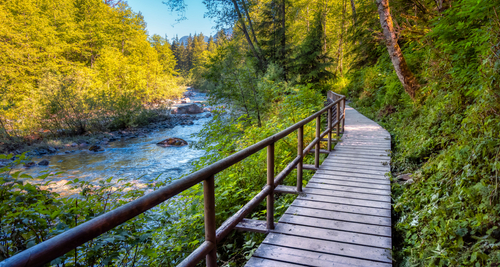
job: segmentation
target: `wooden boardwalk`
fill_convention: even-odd
[[[384,174],[390,171],[390,136],[387,131],[355,110],[347,106],[345,131],[341,140],[316,172],[303,191],[291,205],[279,221],[275,229],[271,231],[249,261],[246,266],[392,266],[391,253],[391,199],[390,182]]]

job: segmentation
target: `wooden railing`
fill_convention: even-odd
[[[344,127],[345,117],[345,97],[330,91],[327,96],[327,102],[326,107],[307,118],[284,130],[228,157],[221,160],[140,198],[91,220],[11,257],[0,263],[0,267],[5,266],[41,266],[57,258],[100,235],[158,205],[203,181],[204,195],[205,233],[205,241],[177,266],[194,266],[204,258],[206,258],[206,265],[210,267],[217,265],[216,252],[216,244],[224,238],[234,229],[261,232],[267,232],[274,229],[274,193],[297,193],[302,191],[302,175],[303,169],[315,169],[319,167],[319,156],[320,152],[327,153],[331,150],[333,128],[335,128],[337,138]],[[267,185],[251,200],[217,229],[215,215],[215,195],[214,176],[225,169],[258,152],[267,147]],[[297,157],[284,168],[278,175],[274,176],[274,143],[297,130],[298,142]],[[267,222],[244,219],[248,214],[267,196]],[[316,128],[315,139],[303,149],[304,125],[316,119]],[[284,179],[295,167],[297,171],[297,188],[279,185]],[[303,165],[304,156],[314,148],[315,157],[314,166],[307,166]],[[327,112],[327,129],[321,133],[321,115]],[[320,141],[328,141],[327,150],[320,151]],[[329,135],[327,139],[322,140],[325,135]]]

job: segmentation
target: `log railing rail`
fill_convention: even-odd
[[[234,229],[262,232],[266,233],[274,228],[274,193],[297,193],[302,191],[302,175],[303,169],[315,169],[319,167],[319,153],[327,153],[331,150],[332,132],[335,127],[337,137],[343,132],[345,119],[345,96],[328,91],[326,107],[303,120],[280,132],[191,174],[153,192],[73,228],[11,257],[0,263],[0,267],[9,266],[42,266],[100,235],[139,215],[203,181],[204,195],[205,241],[177,266],[194,266],[204,258],[206,258],[206,265],[210,267],[217,265],[216,252],[216,244],[224,238]],[[215,175],[248,157],[258,152],[267,147],[267,183],[259,193],[217,229],[215,215],[215,187],[214,183]],[[298,156],[274,177],[274,143],[297,130],[298,142]],[[245,219],[248,214],[267,197],[267,222],[262,222]],[[316,119],[316,128],[315,139],[303,149],[304,125]],[[294,168],[297,168],[297,187],[291,189],[280,184]],[[315,158],[314,167],[303,166],[303,158],[314,148]],[[321,116],[327,112],[327,129],[321,133]],[[328,141],[327,151],[320,151],[320,141]],[[327,139],[321,139],[327,135]]]

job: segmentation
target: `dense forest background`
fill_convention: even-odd
[[[207,92],[212,106],[222,106],[200,134],[197,146],[208,152],[195,166],[199,169],[285,128],[323,106],[324,92],[331,90],[345,94],[353,106],[388,129],[393,136],[392,167],[395,234],[393,256],[398,266],[498,266],[500,262],[500,215],[498,172],[500,168],[500,22],[498,14],[499,0],[405,0],[401,1],[343,0],[231,0],[205,1],[207,16],[217,21],[219,29],[232,29],[231,35],[219,34],[206,43],[203,34],[192,36],[187,44],[146,35],[143,19],[123,3],[116,5],[96,0],[55,3],[44,1],[0,4],[2,55],[0,128],[6,136],[22,135],[39,128],[67,129],[50,125],[85,115],[84,122],[101,121],[100,111],[108,117],[133,114],[129,108],[175,96],[180,92],[174,89],[179,76],[187,83]],[[180,262],[203,241],[202,189],[197,186],[183,193],[174,206],[163,205],[120,227],[54,262],[65,265],[172,266]],[[144,191],[111,192],[112,185],[90,185],[76,181],[74,187],[83,187],[82,198],[76,208],[74,199],[63,199],[26,183],[2,189],[2,225],[16,225],[3,231],[17,239],[1,238],[5,258],[123,203],[118,200],[107,206],[109,199],[134,199]],[[216,210],[218,226],[256,194],[265,183],[266,172],[264,151],[247,159],[216,176]],[[219,265],[241,266],[263,239],[262,234],[234,232],[218,246]],[[278,170],[296,154],[296,139],[290,138],[276,144]],[[293,199],[291,195],[276,198],[277,219]],[[166,2],[170,10],[182,13],[184,2],[174,0]],[[265,208],[264,204],[252,213],[251,218],[265,219]],[[401,185],[395,181],[400,174],[410,174],[411,181]],[[30,213],[30,209],[47,215],[42,223]],[[312,139],[314,128],[305,128],[305,137]],[[295,178],[293,173],[284,183],[293,186]],[[63,103],[76,103],[78,108]]]
[[[0,63],[2,67],[0,73],[0,136],[5,143],[16,138],[37,134],[44,129],[55,133],[81,134],[86,132],[125,127],[136,124],[139,117],[147,114],[146,104],[159,103],[165,99],[179,97],[182,93],[178,83],[175,58],[166,39],[157,35],[147,36],[146,25],[141,15],[133,12],[126,4],[117,4],[110,0],[107,4],[102,1],[13,1],[0,3],[1,26],[0,31]]]

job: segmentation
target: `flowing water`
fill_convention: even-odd
[[[163,181],[175,180],[184,174],[191,172],[192,168],[191,163],[199,159],[206,152],[189,146],[177,147],[159,147],[156,143],[170,137],[177,137],[185,140],[190,144],[197,141],[193,134],[198,133],[210,118],[205,118],[206,113],[200,113],[200,119],[193,120],[194,125],[179,125],[169,129],[161,129],[153,131],[146,136],[127,140],[121,139],[111,143],[101,152],[92,152],[87,149],[77,150],[73,153],[67,154],[63,152],[56,154],[33,158],[34,163],[45,159],[50,160],[49,167],[36,166],[29,169],[22,168],[22,172],[34,177],[40,176],[48,171],[52,173],[63,172],[49,177],[54,183],[49,188],[63,195],[69,194],[66,182],[75,179],[96,182],[113,177],[113,179],[122,179],[142,187],[158,177]],[[198,101],[203,100],[204,94],[198,93],[194,100]]]

